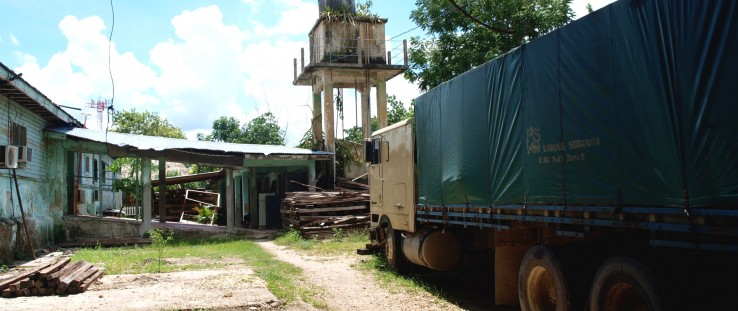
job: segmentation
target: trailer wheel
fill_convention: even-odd
[[[524,256],[520,267],[518,281],[518,292],[521,308],[523,311],[552,311],[569,310],[571,292],[561,262],[554,252],[549,247],[538,245],[528,250]]]
[[[402,238],[400,231],[395,231],[392,227],[391,223],[388,220],[387,224],[385,238],[386,236],[385,251],[385,257],[389,268],[396,272],[400,273],[404,273],[407,268],[407,261],[402,252],[401,238]]]
[[[632,258],[620,256],[607,260],[596,273],[591,289],[589,301],[592,311],[621,310],[646,310],[657,311],[664,310],[664,295],[654,276],[646,266]]]

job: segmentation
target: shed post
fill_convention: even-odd
[[[250,219],[249,228],[258,229],[259,225],[258,220],[259,220],[258,209],[258,198],[256,173],[256,169],[253,167],[248,167],[248,185],[249,207],[249,213]]]
[[[235,231],[234,223],[235,213],[234,198],[233,171],[230,167],[225,169],[226,191],[225,195],[226,197],[226,220],[227,218],[226,228],[229,233]]]
[[[384,128],[388,126],[387,113],[387,99],[386,84],[386,80],[378,74],[375,81],[376,85],[376,91],[377,113],[378,127],[379,129]]]
[[[362,128],[363,138],[366,139],[371,137],[371,127],[370,104],[370,96],[371,86],[367,77],[367,83],[358,90],[361,95],[361,112]]]
[[[104,175],[103,166],[103,160],[102,155],[98,155],[97,168],[97,170],[98,176],[96,176],[98,183],[97,197],[98,201],[98,215],[99,217],[103,217],[103,180]]]
[[[335,143],[334,120],[334,116],[333,112],[334,108],[333,99],[333,85],[332,72],[327,72],[329,73],[324,73],[323,80],[323,88],[324,92],[323,105],[323,123],[325,127],[326,147],[326,151],[335,152]]]
[[[151,196],[152,192],[151,179],[151,158],[142,158],[142,172],[143,196],[143,209],[142,222],[139,228],[139,234],[142,236],[152,228],[151,222],[152,218],[152,203]]]
[[[308,170],[308,182],[311,187],[309,187],[308,191],[311,192],[315,192],[317,188],[315,188],[317,183],[316,176],[316,162],[317,161],[313,160],[311,162],[310,160],[307,168]]]
[[[167,218],[166,203],[166,158],[161,157],[163,158],[159,158],[159,185],[158,183],[159,189],[159,223],[165,223]]]
[[[241,205],[242,215],[248,214],[249,212],[249,184],[247,177],[248,177],[246,171],[242,171],[238,178],[240,178],[241,182],[241,200],[242,204]],[[248,223],[244,223],[241,227],[248,227]],[[243,220],[243,216],[242,216],[241,220]]]

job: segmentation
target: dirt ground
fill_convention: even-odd
[[[51,307],[56,311],[69,310],[195,310],[203,309],[214,310],[316,310],[311,306],[300,301],[286,306],[267,290],[265,282],[259,278],[240,259],[225,259],[228,263],[223,269],[150,274],[124,275],[105,275],[84,293],[66,296],[22,297],[0,300],[0,310],[42,310]],[[460,308],[439,300],[427,293],[410,293],[402,289],[381,287],[371,275],[357,270],[352,265],[365,258],[357,255],[346,255],[329,257],[305,255],[267,241],[256,242],[282,260],[299,267],[303,270],[303,286],[314,290],[320,300],[325,302],[330,310],[356,310],[375,309],[398,310],[452,310]],[[185,259],[168,259],[170,264],[191,264]]]
[[[427,293],[411,293],[399,288],[382,288],[373,276],[355,269],[351,266],[365,257],[356,255],[326,256],[311,256],[299,253],[269,241],[259,241],[257,243],[274,254],[281,260],[297,266],[303,270],[303,276],[306,282],[305,286],[311,286],[317,290],[321,299],[326,302],[331,310],[461,310],[454,305],[438,300],[433,296]]]

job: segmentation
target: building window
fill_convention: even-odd
[[[101,178],[101,181],[104,185],[106,182],[106,170],[108,165],[103,160],[102,165],[102,170],[100,178]]]
[[[89,173],[90,171],[90,160],[89,156],[85,156],[84,167],[86,168],[84,169],[85,173]]]
[[[98,160],[93,160],[93,182],[97,182],[98,178]]]
[[[21,125],[14,122],[11,125],[11,135],[10,133],[11,141],[11,145],[18,146],[27,146],[27,130],[25,126],[21,126]]]

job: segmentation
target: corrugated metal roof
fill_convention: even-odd
[[[54,103],[42,93],[5,65],[0,62],[0,93],[46,120],[54,125],[70,124],[74,126],[82,126],[81,122],[70,115],[60,107]]]
[[[329,155],[333,153],[292,147],[272,145],[241,144],[205,141],[196,141],[181,139],[159,137],[111,132],[103,132],[81,128],[57,127],[47,129],[47,130],[86,140],[114,145],[121,147],[129,147],[141,150],[153,150],[157,151],[170,150],[204,150],[218,152],[249,154],[259,154],[268,155],[272,154],[293,155]]]

